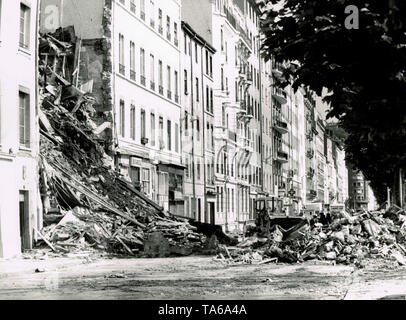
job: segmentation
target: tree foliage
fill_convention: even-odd
[[[361,169],[370,181],[380,201],[386,194],[386,186],[392,186],[394,174],[398,168],[406,168],[406,0],[285,0],[281,7],[278,0],[263,1],[261,25],[264,34],[263,51],[266,58],[272,58],[279,62],[289,61],[288,67],[284,71],[284,79],[279,85],[284,86],[292,82],[295,89],[303,85],[321,96],[324,87],[330,92],[324,100],[330,104],[329,117],[337,117],[348,134],[346,145],[347,158],[356,168]],[[347,16],[344,9],[349,5],[355,5],[359,10],[359,29],[346,29],[344,24]]]

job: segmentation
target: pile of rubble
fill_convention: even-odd
[[[335,214],[329,222],[312,221],[304,227],[292,233],[283,235],[279,226],[275,225],[266,237],[251,236],[234,247],[222,247],[216,259],[239,264],[248,263],[263,264],[277,261],[291,263],[302,262],[308,260],[327,260],[338,263],[362,266],[366,258],[379,258],[395,260],[400,265],[406,265],[406,247],[406,218],[405,211],[398,207],[394,206],[387,211],[359,212],[355,214],[350,214],[346,212]]]
[[[107,137],[112,136],[108,124],[107,117],[94,109],[95,100],[90,91],[86,92],[72,84],[74,77],[69,75],[69,62],[77,59],[68,59],[76,50],[73,44],[56,39],[57,35],[47,35],[41,38],[40,85],[40,159],[39,164],[41,193],[44,215],[44,228],[36,232],[41,244],[45,244],[54,251],[65,253],[92,249],[115,253],[135,255],[144,254],[151,256],[167,256],[171,254],[189,254],[203,247],[206,237],[196,232],[197,228],[190,225],[186,220],[178,219],[168,216],[159,205],[149,199],[118,173],[112,169],[111,144]],[[161,238],[168,242],[168,250],[161,252],[154,241]]]

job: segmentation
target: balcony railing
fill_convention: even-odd
[[[286,152],[282,151],[278,151],[277,154],[277,161],[283,163],[287,163],[288,161],[288,154]]]
[[[144,75],[141,75],[140,77],[140,81],[143,86],[147,85],[146,84],[146,79]]]
[[[288,126],[286,122],[278,120],[276,120],[274,124],[274,126],[275,130],[276,130],[282,134],[284,134],[288,133]]]
[[[162,88],[164,87],[160,85],[159,88],[159,94],[163,95],[164,89]]]
[[[167,35],[167,40],[170,41],[171,41],[171,33],[168,32]]]
[[[141,19],[144,21],[145,21],[145,12],[143,11],[141,11],[140,14]]]
[[[167,90],[167,98],[171,100],[172,98],[172,92],[169,90]]]
[[[175,46],[178,47],[179,43],[178,39],[176,38],[175,37],[174,42]]]
[[[135,3],[131,2],[130,5],[130,10],[132,13],[136,13],[136,7]]]
[[[154,91],[155,91],[155,82],[151,81],[150,82],[150,89]]]
[[[285,91],[279,88],[275,88],[275,86],[272,91],[272,95],[279,103],[283,105],[287,103],[287,99],[286,96],[287,96]]]
[[[125,66],[121,64],[119,64],[119,73],[123,75],[125,75]]]
[[[134,70],[130,70],[130,79],[134,81],[136,81],[136,72]]]

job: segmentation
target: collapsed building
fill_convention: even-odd
[[[75,36],[74,27],[57,29],[55,33],[43,35],[40,40],[39,89],[40,107],[39,111],[40,127],[40,154],[39,165],[41,196],[44,212],[44,228],[37,232],[40,239],[55,252],[67,252],[89,248],[133,255],[141,253],[151,256],[186,255],[203,248],[206,238],[185,220],[170,217],[164,207],[152,200],[135,186],[115,165],[115,150],[111,122],[112,112],[104,107],[111,97],[105,87],[109,77],[103,73],[101,78],[94,77],[94,69],[100,70],[104,50],[102,41],[81,41]]]

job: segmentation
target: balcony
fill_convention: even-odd
[[[282,69],[282,65],[279,63],[275,63],[275,61],[272,65],[272,73],[275,77],[280,79],[283,75]]]
[[[155,91],[155,82],[151,81],[150,82],[150,89],[154,91]]]
[[[314,156],[314,150],[308,150],[306,154],[309,159],[312,159]]]
[[[276,120],[273,127],[275,127],[273,128],[279,132],[279,133],[284,134],[288,133],[288,126],[286,122],[282,121]]]
[[[140,81],[143,86],[147,85],[146,84],[146,79],[144,75],[141,75],[140,77]]]
[[[172,92],[169,90],[167,90],[167,98],[171,100],[172,98]]]
[[[276,100],[281,104],[283,105],[287,103],[287,101],[286,92],[283,90],[279,88],[273,88],[272,93],[272,97]]]
[[[278,151],[276,160],[281,163],[286,163],[290,160],[288,160],[288,155],[287,153],[282,151]]]
[[[163,95],[164,90],[162,85],[160,85],[159,88],[159,94]]]

